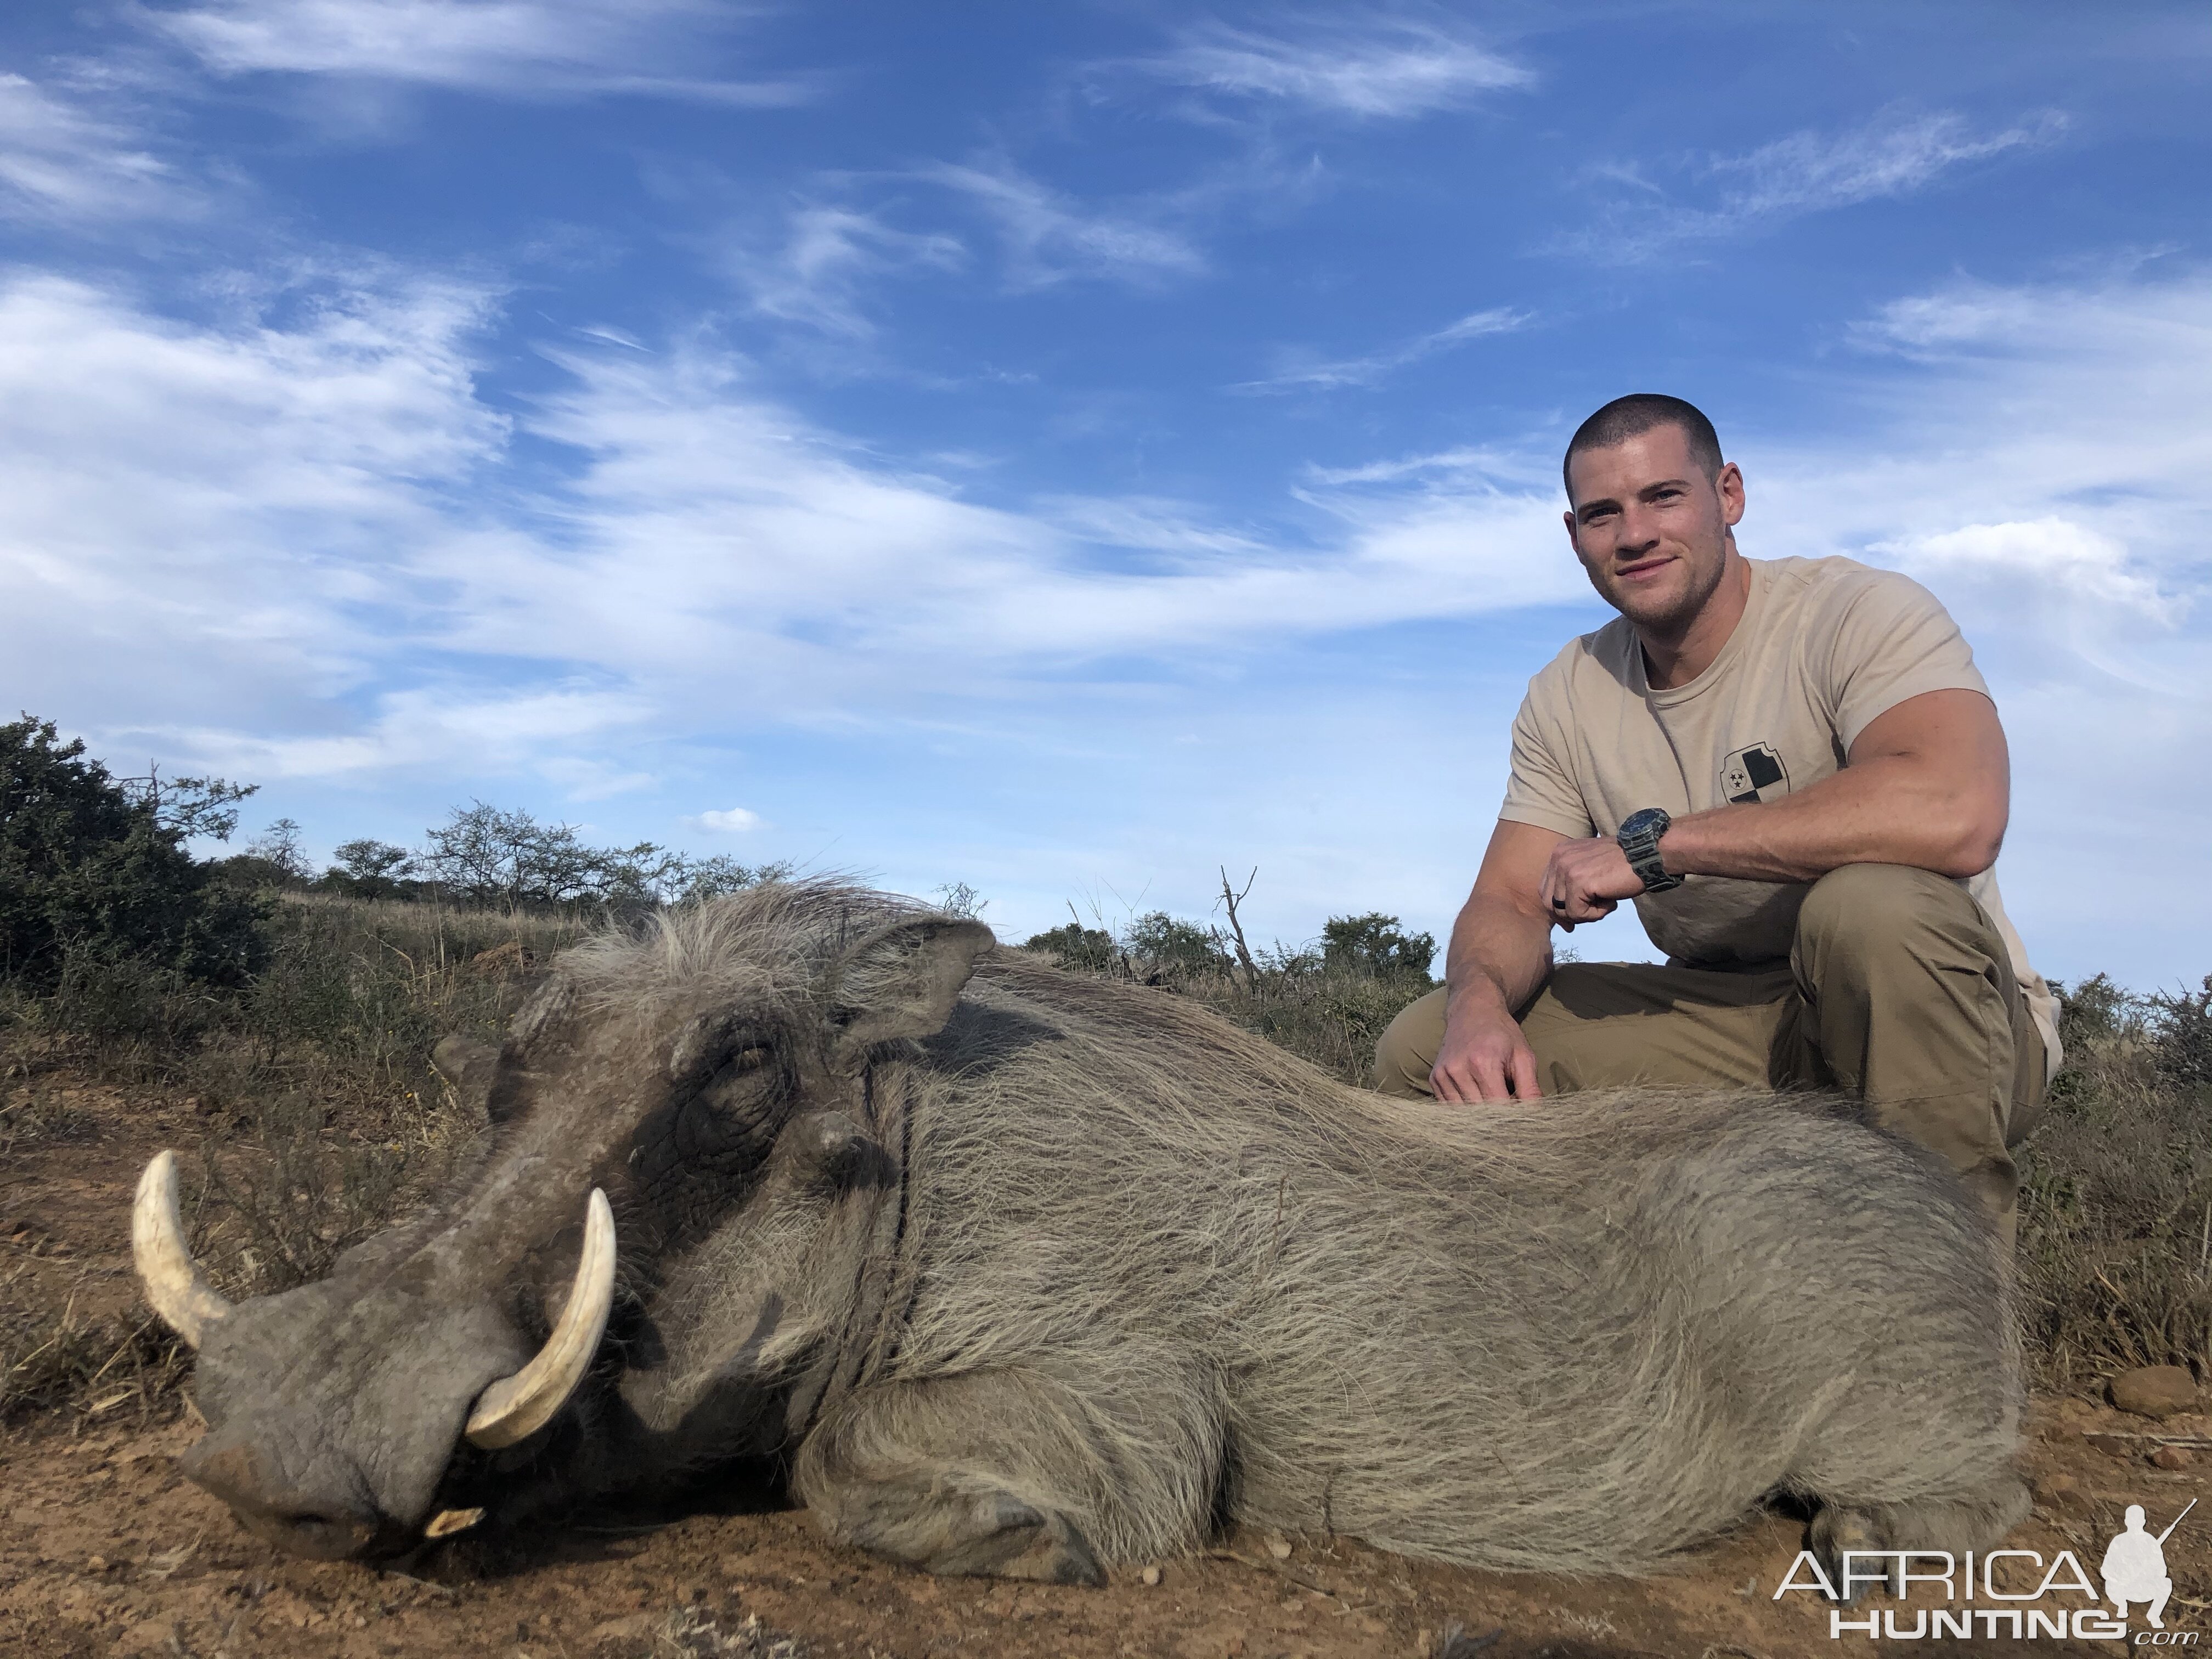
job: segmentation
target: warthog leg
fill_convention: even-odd
[[[1150,1484],[1162,1460],[1122,1438],[1109,1417],[1059,1382],[1030,1371],[983,1370],[939,1380],[876,1384],[858,1392],[809,1436],[793,1464],[793,1487],[830,1537],[941,1574],[975,1574],[1093,1585],[1105,1582],[1101,1559],[1132,1527],[1131,1517],[1113,1511],[1130,1496],[1116,1488]],[[1195,1538],[1203,1522],[1206,1485],[1195,1481],[1170,1504],[1182,1512],[1162,1522],[1176,1539]]]
[[[1823,1505],[1808,1528],[1808,1544],[1832,1583],[1843,1590],[1844,1553],[1922,1549],[1959,1553],[1990,1547],[2027,1516],[2032,1504],[2026,1486],[2008,1470],[1981,1492],[1955,1498],[1928,1498],[1893,1504]],[[1893,1560],[1885,1563],[1865,1561],[1856,1564],[1860,1577],[1848,1587],[1846,1599],[1856,1602],[1880,1583],[1893,1595],[1901,1593],[1897,1576],[1902,1565]],[[1867,1572],[1886,1566],[1887,1579],[1868,1579]]]
[[[1105,1575],[1083,1534],[1064,1513],[1041,1511],[975,1471],[915,1468],[874,1480],[854,1478],[837,1484],[811,1507],[817,1518],[837,1539],[939,1574],[991,1576],[1060,1583],[1103,1584]]]

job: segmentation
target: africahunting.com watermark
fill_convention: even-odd
[[[1801,1551],[1773,1593],[1776,1601],[1795,1592],[1820,1595],[1833,1605],[1829,1609],[1829,1635],[1903,1641],[1936,1638],[2119,1640],[2146,1647],[2191,1647],[2198,1644],[2199,1632],[2166,1629],[2164,1615],[2173,1590],[2162,1547],[2196,1500],[2160,1532],[2151,1534],[2142,1505],[2128,1506],[2123,1531],[2114,1535],[2101,1558],[2096,1583],[2070,1549],[2047,1560],[2039,1551],[2002,1549],[1960,1555],[1930,1551],[1845,1551],[1834,1578],[1810,1551]],[[1893,1604],[1875,1609],[1859,1598],[1875,1589],[1886,1589]],[[2140,1608],[2144,1629],[2130,1625],[2131,1608]],[[2033,1578],[2033,1589],[2006,1589]]]

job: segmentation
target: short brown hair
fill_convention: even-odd
[[[1710,480],[1716,480],[1724,463],[1717,432],[1708,416],[1688,401],[1664,394],[1638,393],[1620,397],[1597,410],[1577,428],[1568,446],[1562,464],[1562,480],[1571,507],[1573,500],[1570,471],[1572,459],[1584,451],[1613,447],[1656,428],[1670,425],[1679,428],[1686,436],[1692,459]]]

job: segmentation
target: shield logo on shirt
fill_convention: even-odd
[[[1786,765],[1772,744],[1761,742],[1733,751],[1723,759],[1720,769],[1720,793],[1728,804],[1752,804],[1774,800],[1791,792]]]

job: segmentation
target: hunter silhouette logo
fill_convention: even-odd
[[[2112,1538],[2100,1565],[2106,1598],[2116,1607],[2118,1619],[2126,1620],[2130,1601],[2148,1602],[2146,1616],[2153,1629],[2164,1630],[2162,1614],[2173,1587],[2163,1558],[2163,1545],[2197,1500],[2193,1499],[2165,1530],[2154,1536],[2145,1531],[2146,1513],[2142,1504],[2130,1504],[2124,1512],[2124,1530]]]

